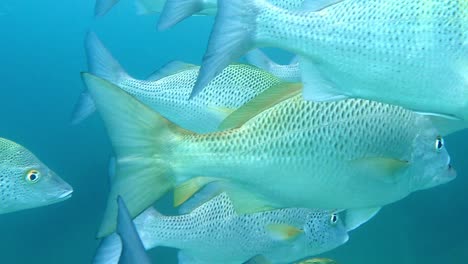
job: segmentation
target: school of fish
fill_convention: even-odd
[[[214,23],[206,51],[200,66],[178,61],[171,61],[143,80],[131,77],[93,31],[85,36],[85,47],[89,70],[80,74],[86,87],[76,104],[71,123],[77,125],[96,111],[100,114],[115,154],[110,163],[110,188],[101,226],[97,234],[101,241],[93,260],[94,264],[148,264],[153,262],[145,252],[156,247],[177,248],[179,264],[203,264],[220,263],[235,264],[302,263],[331,264],[340,262],[328,258],[318,257],[346,243],[354,231],[376,216],[379,211],[417,191],[430,189],[453,181],[457,176],[443,137],[468,127],[468,1],[436,0],[135,0],[138,14],[159,14],[158,30],[167,30],[191,16],[213,16]],[[8,139],[0,138],[0,215],[64,201],[71,197],[74,189],[24,147]],[[276,64],[261,47],[280,48],[295,55],[288,65]],[[176,215],[162,215],[153,205],[168,193],[172,194]],[[96,0],[95,15],[101,16],[109,12],[119,0]]]
[[[73,123],[80,122],[97,109],[103,119],[116,155],[115,170],[103,221],[97,236],[104,238],[93,263],[119,263],[130,254],[124,238],[118,239],[122,229],[118,201],[124,200],[141,240],[133,243],[148,249],[159,246],[179,248],[179,263],[299,263],[337,263],[332,259],[310,257],[330,250],[347,242],[349,232],[371,219],[386,205],[402,199],[412,193],[450,182],[457,176],[442,137],[467,127],[468,99],[468,7],[467,1],[325,0],[318,1],[290,0],[135,0],[138,14],[160,13],[157,29],[166,30],[190,16],[197,15],[215,16],[215,22],[201,67],[181,62],[171,62],[145,80],[136,80],[128,75],[94,33],[88,33],[86,44],[90,72],[81,74],[87,88],[76,107]],[[279,47],[297,55],[289,65],[278,65],[256,47]],[[179,216],[163,216],[151,206],[168,192],[173,192],[174,206],[180,206]],[[100,0],[96,5],[96,15],[105,15],[117,1]],[[248,64],[236,63],[244,54]]]

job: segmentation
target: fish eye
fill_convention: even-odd
[[[36,170],[31,170],[27,173],[26,178],[26,180],[31,183],[33,183],[37,182],[40,178],[40,173]]]
[[[437,136],[435,143],[435,147],[436,151],[440,151],[444,146],[444,140],[441,136]]]
[[[330,224],[332,225],[336,225],[339,219],[337,214],[332,214],[330,218]]]

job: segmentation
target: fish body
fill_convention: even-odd
[[[399,107],[368,101],[353,99],[329,103],[312,103],[304,100],[301,95],[297,95],[259,114],[237,129],[204,135],[184,135],[173,151],[177,157],[171,160],[178,184],[200,175],[232,181],[251,192],[260,193],[270,201],[275,201],[274,206],[321,208],[355,208],[380,206],[399,200],[413,191],[426,188],[453,179],[448,167],[450,159],[445,150],[439,151],[434,147],[438,139],[438,133],[425,117]],[[402,170],[395,164],[391,160],[402,162]]]
[[[348,234],[344,223],[337,215],[331,212],[307,209],[282,209],[246,215],[237,214],[229,197],[226,193],[221,193],[188,214],[177,216],[166,216],[162,215],[152,208],[147,210],[134,220],[136,227],[144,245],[147,250],[160,246],[178,248],[185,259],[191,259],[190,263],[243,263],[257,255],[262,255],[273,263],[287,263],[299,259],[328,251],[345,243],[348,239]]]
[[[301,11],[287,10],[276,7],[263,0],[220,0],[220,10],[194,92],[201,91],[208,80],[224,67],[224,64],[256,46],[272,46],[288,50],[299,55],[304,86],[304,97],[309,100],[318,101],[329,101],[352,97],[399,105],[420,112],[454,117],[464,119],[468,118],[468,1],[436,0],[401,1],[393,0],[383,2],[374,0],[320,1],[325,4],[314,11]],[[241,18],[233,21],[232,16]],[[225,43],[231,43],[228,48]]]
[[[63,201],[71,197],[73,191],[71,186],[58,176],[45,165],[33,154],[28,150],[16,143],[0,137],[0,214],[43,206]]]
[[[199,98],[192,100],[188,100],[193,85],[197,77],[199,67],[194,65],[179,64],[175,67],[169,66],[158,72],[157,80],[137,80],[127,75],[118,63],[112,57],[95,35],[91,33],[88,37],[87,45],[88,59],[91,71],[104,78],[114,83],[133,96],[168,119],[182,127],[200,133],[215,131],[224,118],[246,102],[268,88],[280,83],[280,79],[265,71],[245,64],[235,64],[230,66],[208,86],[206,91],[201,94]],[[94,110],[94,104],[89,96],[84,96],[85,100],[78,104],[79,108],[75,111],[74,124],[82,120]],[[91,109],[91,111],[85,111],[81,109]]]
[[[165,2],[164,8],[161,10],[161,1],[147,0],[136,0],[141,4],[137,4],[139,7],[139,14],[157,13],[161,12],[158,24],[158,29],[163,30],[171,27],[190,16],[195,15],[208,15],[213,16],[217,14],[218,5],[217,0],[164,0]],[[302,7],[304,0],[269,0],[271,4],[286,9],[296,10]]]
[[[196,189],[210,182],[218,181],[233,189],[230,195],[240,212],[255,212],[258,208],[248,208],[256,202],[274,208],[312,208],[335,209],[379,207],[403,198],[414,191],[429,188],[453,180],[456,175],[450,164],[450,158],[437,131],[427,117],[399,107],[370,101],[353,99],[324,103],[305,101],[299,91],[294,95],[260,112],[250,119],[224,131],[205,134],[197,134],[174,126],[115,86],[101,79],[85,74],[84,79],[107,126],[111,140],[118,156],[116,178],[110,197],[119,194],[133,199],[127,203],[133,215],[142,211],[170,189],[190,186]],[[277,90],[267,90],[235,112],[248,114],[255,110],[254,106],[268,101],[270,95],[276,96],[276,92],[293,90],[295,87],[281,87]],[[109,202],[106,214],[107,221],[102,226],[101,235],[112,231],[112,221],[115,210]],[[239,195],[239,190],[255,196],[246,198]],[[141,188],[151,190],[151,192],[141,192]],[[234,112],[225,122],[233,119]],[[146,146],[141,149],[134,146]]]

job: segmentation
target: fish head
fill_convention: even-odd
[[[312,213],[311,212],[311,216],[304,226],[304,231],[309,248],[314,248],[314,253],[319,254],[333,249],[347,242],[349,238],[347,230],[344,223],[341,218],[337,212],[331,212],[317,211]]]
[[[15,143],[11,142],[11,146],[5,147],[0,141],[0,156],[2,157],[0,163],[0,197],[2,204],[0,207],[0,213],[10,212],[43,206],[62,201],[70,198],[73,191],[72,187],[58,176],[29,151]]]
[[[431,123],[423,121],[425,124],[421,126],[422,128],[413,141],[412,152],[408,173],[411,175],[409,184],[411,191],[421,190],[431,188],[451,181],[456,178],[456,172],[450,162],[450,156],[445,145],[444,139],[436,129],[429,124]]]

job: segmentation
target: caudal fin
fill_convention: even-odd
[[[157,238],[154,237],[154,232],[151,232],[151,224],[159,221],[164,216],[155,209],[153,207],[149,207],[136,218],[135,218],[133,222],[138,232],[140,238],[146,250],[151,249],[159,245]],[[117,233],[114,233],[102,239],[100,243],[93,259],[93,264],[118,264],[120,257],[122,253],[122,241],[120,237]]]
[[[77,103],[75,105],[71,118],[71,123],[72,125],[76,125],[82,122],[83,121],[95,112],[96,108],[94,102],[91,97],[89,93],[85,90],[80,96]]]
[[[125,71],[121,65],[115,60],[111,54],[102,43],[94,32],[88,32],[85,42],[85,47],[87,58],[89,72],[95,75],[117,84],[123,79],[131,78]],[[75,106],[71,120],[72,125],[77,125],[94,113],[95,109],[95,104],[88,92],[84,91]]]
[[[115,230],[117,213],[117,206],[116,199],[119,194],[126,201],[130,214],[134,217],[150,206],[169,190],[173,187],[174,180],[171,174],[170,162],[172,149],[182,133],[190,133],[174,125],[161,116],[115,85],[105,80],[85,72],[82,76],[93,98],[105,124],[116,155],[116,174],[111,189],[103,222],[97,237],[102,237],[109,234]]]
[[[95,75],[118,85],[122,79],[131,78],[117,60],[115,60],[111,53],[107,49],[94,32],[88,32],[85,42],[85,47],[88,64],[88,68],[89,72]]]
[[[98,16],[102,16],[108,12],[119,0],[96,0],[95,9],[95,15]]]
[[[162,12],[163,9],[166,2],[166,0],[135,0],[135,4],[138,16],[139,15],[144,15],[158,13]]]
[[[167,29],[173,26],[188,17],[203,10],[203,1],[199,0],[167,0],[165,5],[160,16],[158,24],[158,29],[163,30]]]
[[[118,217],[117,232],[121,238],[122,244],[122,252],[120,257],[119,264],[133,264],[137,263],[142,264],[150,264],[151,262],[148,256],[135,226],[129,213],[126,205],[122,197],[118,196],[117,202],[118,204]]]
[[[216,76],[229,64],[239,58],[254,47],[254,42],[256,27],[256,17],[261,7],[256,5],[256,1],[248,0],[218,0],[218,11],[215,22],[211,34],[207,49],[205,53],[199,75],[191,94],[191,98],[195,96]]]
[[[122,245],[120,237],[115,233],[102,239],[99,245],[92,262],[94,264],[118,264],[122,250]]]

